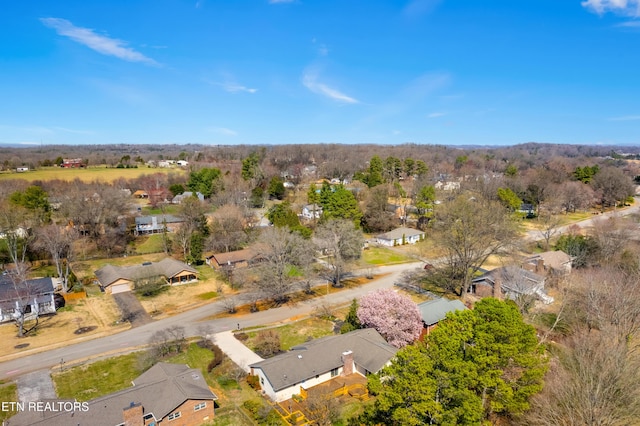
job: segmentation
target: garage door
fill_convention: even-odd
[[[128,284],[120,284],[116,285],[113,285],[112,288],[112,294],[120,293],[125,292],[129,292],[130,290],[130,288]]]

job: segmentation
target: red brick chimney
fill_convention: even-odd
[[[493,292],[493,297],[499,300],[502,300],[502,276],[501,272],[497,272],[495,275],[494,279]]]
[[[354,370],[354,366],[353,355],[352,351],[345,351],[347,352],[343,352],[341,357],[343,364],[343,368],[342,375],[345,376],[352,374],[353,374]]]
[[[123,418],[125,426],[144,426],[143,412],[143,408],[141,403],[137,403],[131,402],[130,406],[123,409]]]

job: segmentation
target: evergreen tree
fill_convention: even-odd
[[[429,424],[442,425],[479,425],[486,421],[499,422],[499,418],[507,418],[521,414],[529,408],[529,398],[542,389],[542,380],[547,367],[547,360],[536,338],[535,329],[524,322],[516,304],[489,298],[481,300],[472,310],[450,313],[426,339],[424,344],[407,346],[398,353],[390,365],[370,379],[369,389],[378,395],[375,405],[371,406],[354,424],[417,425]]]

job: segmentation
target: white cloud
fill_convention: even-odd
[[[303,85],[314,93],[319,94],[339,102],[352,104],[359,103],[358,100],[343,93],[336,89],[330,87],[325,84],[318,81],[318,74],[316,70],[308,69],[303,72],[302,81]]]
[[[609,121],[640,121],[640,115],[632,115],[628,116],[623,116],[610,118]]]
[[[591,11],[599,15],[609,12],[625,16],[633,16],[637,17],[640,16],[640,0],[586,0],[581,2],[581,5]]]
[[[124,41],[97,34],[92,29],[77,27],[67,20],[58,18],[41,18],[40,21],[46,26],[53,29],[60,35],[67,37],[100,53],[109,56],[113,56],[126,61],[133,62],[140,62],[152,65],[159,65],[156,61],[131,48],[127,47]]]
[[[223,83],[220,83],[220,86],[226,91],[231,93],[244,92],[253,94],[257,92],[258,90],[259,89],[251,88],[247,87],[239,84],[227,82]]]
[[[442,117],[446,115],[448,115],[444,112],[434,112],[427,115],[428,118],[437,118]]]
[[[223,127],[215,127],[207,129],[212,132],[228,136],[237,136],[237,132],[231,129]]]
[[[296,1],[297,0],[269,0],[269,3],[272,4],[279,4],[292,3]]]

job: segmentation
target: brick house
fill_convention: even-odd
[[[83,405],[74,401],[58,401],[69,407],[75,405],[77,409],[54,411],[22,411],[5,422],[6,426],[34,426],[38,425],[57,426],[77,425],[82,426],[104,425],[117,426],[151,426],[166,425],[194,426],[213,421],[215,415],[214,401],[218,399],[208,386],[200,370],[191,368],[183,364],[158,363],[134,380],[131,387],[87,402]]]

